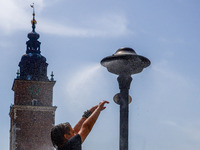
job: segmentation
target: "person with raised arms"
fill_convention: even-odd
[[[69,122],[64,123],[54,126],[51,130],[51,140],[54,147],[58,150],[80,150],[82,149],[81,145],[89,134],[92,129],[102,110],[103,110],[107,107],[104,106],[110,102],[106,101],[101,101],[99,104],[99,105],[94,106],[90,109],[85,112],[84,113],[82,117],[76,125],[72,128]]]

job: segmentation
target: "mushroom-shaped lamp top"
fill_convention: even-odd
[[[119,75],[130,75],[138,73],[140,73],[143,69],[144,68],[148,67],[150,64],[151,63],[149,59],[143,56],[137,55],[135,51],[131,48],[125,47],[126,48],[121,48],[116,51],[116,53],[111,56],[105,57],[105,58],[101,60],[101,64],[105,67],[106,67],[109,72]]]

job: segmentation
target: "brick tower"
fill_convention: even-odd
[[[53,87],[55,83],[52,73],[50,81],[47,76],[47,67],[46,58],[40,54],[40,44],[41,44],[38,40],[39,34],[35,32],[35,26],[36,24],[34,8],[33,9],[32,32],[27,35],[29,39],[26,43],[27,46],[25,55],[23,55],[19,64],[20,70],[21,71],[17,73],[17,77],[14,81],[12,89],[14,92],[14,105],[11,106],[9,115],[11,120],[10,125],[10,150],[53,150],[50,137],[50,131],[54,124],[55,116],[56,106],[52,106],[53,91]]]

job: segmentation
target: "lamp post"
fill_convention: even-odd
[[[116,51],[116,53],[111,56],[106,57],[101,60],[101,65],[102,65],[107,68],[108,71],[115,74],[119,75],[117,79],[119,84],[120,93],[116,94],[114,97],[115,104],[116,103],[120,105],[120,150],[128,150],[128,120],[129,108],[128,106],[132,99],[129,95],[130,84],[131,84],[132,79],[131,75],[133,74],[140,73],[142,70],[150,65],[150,60],[143,56],[137,55],[135,51],[131,48],[125,47],[126,48],[121,48]]]

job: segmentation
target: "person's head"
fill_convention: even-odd
[[[62,146],[67,140],[73,136],[74,136],[74,132],[71,126],[68,122],[60,124],[59,124],[55,126],[51,129],[51,139],[53,146],[57,148],[58,147]]]

